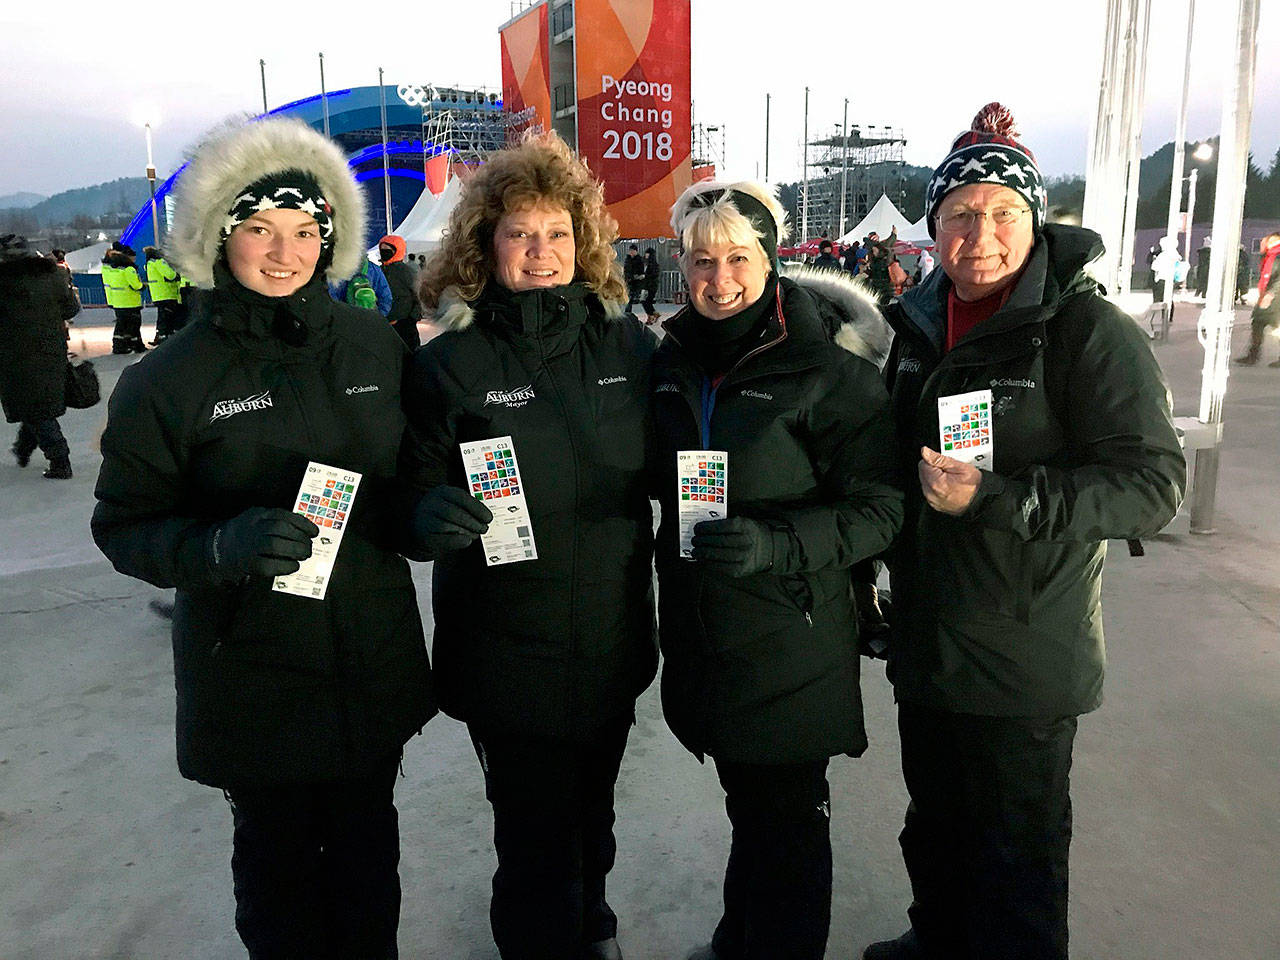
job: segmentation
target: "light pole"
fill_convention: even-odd
[[[1185,260],[1190,266],[1192,233],[1195,211],[1198,174],[1198,169],[1193,163],[1190,173],[1186,176],[1180,176],[1176,182],[1171,185],[1171,205],[1174,211],[1170,218],[1167,234],[1173,238],[1176,246],[1179,234],[1185,233]],[[1200,143],[1193,152],[1191,159],[1198,162],[1205,162],[1213,157],[1213,147],[1207,143]],[[1185,214],[1181,214],[1181,186],[1183,182],[1188,182],[1188,202]],[[1186,290],[1187,278],[1183,279],[1183,289]]]
[[[388,151],[388,140],[385,89],[383,81],[383,70],[380,66],[378,70],[379,86],[382,152],[384,189],[386,234],[391,234],[393,229],[392,222],[392,204],[389,169]]]
[[[846,205],[848,162],[848,98],[844,98],[844,106],[842,128],[842,164],[840,214],[839,229],[837,233],[837,237],[843,236],[846,228]]]
[[[769,146],[770,124],[770,115],[771,95],[766,92],[765,117],[765,140],[764,163],[764,182],[769,183]]]
[[[156,200],[156,184],[157,174],[153,159],[151,124],[149,120],[143,123],[145,133],[147,156],[146,176],[149,184],[150,192],[150,204],[153,229],[154,245],[159,246],[161,242],[161,238],[158,221],[158,214]]]
[[[808,149],[808,123],[809,101],[809,88],[807,85],[804,89],[804,133],[803,156],[803,183],[801,225],[799,243],[804,243],[808,238],[807,234],[809,226],[808,218],[809,202]]]
[[[319,63],[321,94],[323,118],[323,130],[326,137],[330,137],[330,123],[324,72],[324,55],[322,51],[319,54]]]
[[[1179,230],[1177,222],[1181,201],[1181,185],[1183,180],[1185,136],[1189,101],[1189,85],[1194,19],[1195,0],[1188,0],[1187,21],[1187,33],[1184,58],[1184,72],[1182,85],[1181,104],[1175,131],[1173,165],[1166,234],[1174,238],[1175,244]],[[1186,255],[1188,262],[1190,257],[1189,234]]]

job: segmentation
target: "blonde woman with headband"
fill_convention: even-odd
[[[803,272],[799,281],[778,274],[776,248],[786,229],[778,201],[760,184],[703,182],[690,187],[673,206],[671,224],[681,244],[680,262],[689,292],[689,306],[665,324],[666,336],[654,359],[653,443],[662,519],[657,542],[664,711],[672,731],[693,754],[715,760],[733,830],[724,884],[724,911],[710,944],[693,955],[704,960],[822,960],[832,903],[827,767],[831,756],[860,754],[866,746],[858,684],[857,619],[851,596],[851,566],[886,548],[902,520],[901,494],[894,486],[893,431],[876,364],[888,340],[872,296],[842,274],[819,269]],[[709,517],[686,530],[689,505]],[[692,474],[679,466],[692,450],[701,458]]]

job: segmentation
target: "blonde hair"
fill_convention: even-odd
[[[761,242],[767,237],[739,210],[731,195],[736,192],[749,196],[763,205],[773,219],[778,243],[783,242],[789,233],[785,211],[770,189],[754,181],[724,182],[708,180],[694,183],[683,192],[671,209],[671,226],[681,245],[679,259],[682,269],[686,269],[691,251],[696,248],[724,244],[756,247],[763,255],[767,268],[771,269],[775,251],[766,250]],[[705,206],[696,202],[700,196],[711,191],[723,191],[720,197]]]
[[[564,207],[572,218],[575,248],[575,277],[605,301],[626,301],[626,290],[612,245],[618,236],[617,223],[605,208],[603,188],[587,167],[556,134],[529,135],[520,144],[495,153],[465,181],[461,198],[451,214],[442,244],[425,266],[419,294],[428,307],[437,307],[445,290],[451,287],[463,301],[474,301],[494,272],[494,229],[503,215],[543,203]]]

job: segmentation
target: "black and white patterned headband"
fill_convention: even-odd
[[[221,234],[224,241],[236,227],[257,213],[272,209],[285,209],[298,210],[311,216],[316,222],[320,233],[322,249],[327,249],[331,245],[333,233],[332,210],[315,180],[300,170],[289,170],[263,177],[249,186],[236,198],[223,223]]]

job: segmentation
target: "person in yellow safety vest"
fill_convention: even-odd
[[[180,275],[164,258],[160,250],[154,246],[145,246],[144,251],[147,280],[151,300],[157,310],[156,333],[151,345],[156,346],[180,328],[185,319],[181,314],[180,293]]]
[[[179,276],[179,301],[175,331],[185,326],[198,292],[198,288],[184,275]]]
[[[134,264],[135,255],[133,249],[116,240],[103,258],[102,276],[108,304],[114,309],[116,319],[112,350],[113,354],[127,354],[133,352],[146,352],[147,348],[142,340],[141,329],[142,282]]]

